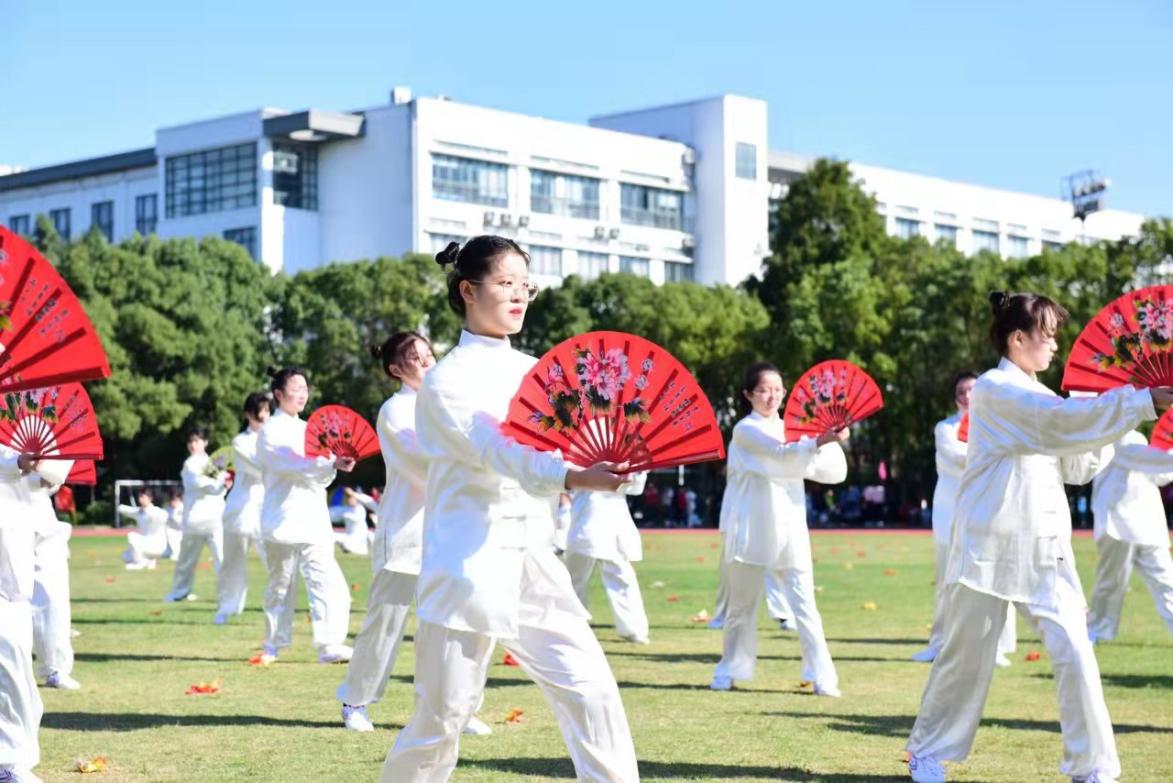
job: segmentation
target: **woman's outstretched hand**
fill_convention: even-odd
[[[850,427],[844,427],[836,431],[829,431],[819,436],[816,442],[819,447],[832,443],[845,444],[850,435]]]
[[[614,492],[630,480],[629,476],[620,472],[627,468],[627,464],[618,464],[606,462],[600,462],[587,469],[572,469],[568,471],[565,481],[565,487],[569,490],[602,491]]]
[[[1152,387],[1150,391],[1155,409],[1159,412],[1161,412],[1173,406],[1173,387]]]

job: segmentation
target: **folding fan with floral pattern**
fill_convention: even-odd
[[[1155,425],[1150,440],[1150,446],[1168,451],[1173,449],[1173,407],[1164,413],[1158,420]]]
[[[818,437],[830,431],[835,431],[862,421],[883,408],[882,393],[873,379],[859,367],[844,360],[830,360],[819,363],[807,370],[792,387],[783,415],[787,441],[794,442],[805,436]]]
[[[379,454],[380,450],[377,436],[372,427],[356,412],[342,405],[327,405],[318,409],[308,417],[305,440],[305,452],[307,456],[326,456],[330,454],[353,459],[357,462]]]
[[[1103,308],[1083,329],[1073,345],[1064,370],[1062,389],[1092,392],[1101,392],[1120,386],[1152,387],[1173,385],[1173,285],[1159,285],[1124,294]]]
[[[94,460],[103,458],[104,449],[96,417],[88,395],[80,383],[68,383],[59,385],[4,394],[0,399],[0,441],[15,451],[34,454],[40,459],[77,460]]]

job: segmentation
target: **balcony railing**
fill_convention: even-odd
[[[536,194],[531,194],[531,209],[534,213],[549,214],[589,220],[598,220],[600,216],[600,207],[599,203],[566,198],[561,198]]]

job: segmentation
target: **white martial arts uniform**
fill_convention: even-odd
[[[779,416],[764,417],[753,411],[735,425],[728,452],[727,483],[720,513],[725,532],[724,556],[729,596],[724,625],[723,655],[714,672],[714,679],[748,680],[753,677],[757,651],[757,611],[762,594],[764,572],[775,570],[794,616],[802,652],[804,680],[812,683],[819,691],[831,694],[838,691],[837,673],[830,656],[815,599],[809,533],[807,526],[804,479],[836,484],[846,479],[847,465],[843,450],[837,443],[819,447],[814,439],[805,438],[795,443],[786,443],[784,425]]]
[[[74,654],[72,646],[69,565],[69,541],[73,526],[58,519],[53,507],[51,495],[61,484],[56,484],[52,490],[44,485],[42,477],[34,473],[27,476],[31,513],[29,520],[35,528],[35,557],[34,590],[32,598],[33,622],[33,649],[36,660],[35,675],[43,680],[53,674],[69,676],[73,670]],[[62,461],[54,468],[64,468],[59,478],[67,476],[72,462]]]
[[[261,522],[268,579],[264,600],[266,619],[265,652],[271,655],[290,645],[293,602],[289,595],[294,591],[296,571],[300,570],[309,596],[313,643],[321,657],[343,650],[348,630],[351,598],[349,586],[334,556],[334,545],[326,498],[326,488],[335,478],[334,459],[325,457],[306,457],[304,449],[306,422],[279,409],[263,424],[258,441],[258,457],[264,481],[264,493]]]
[[[371,539],[367,523],[367,504],[363,499],[370,503],[371,497],[364,495],[357,498],[354,505],[341,504],[330,508],[331,523],[344,522],[345,530],[334,534],[335,542],[347,553],[365,556],[369,554]]]
[[[379,413],[376,428],[386,469],[385,486],[378,510],[375,540],[371,551],[372,581],[365,622],[354,642],[354,652],[344,681],[337,691],[337,698],[345,704],[357,706],[376,702],[382,697],[400,648],[411,605],[414,600],[421,559],[425,487],[427,479],[427,463],[419,445],[415,429],[416,392],[406,386],[383,403]]]
[[[963,414],[959,412],[937,423],[934,430],[937,478],[932,501],[932,530],[935,547],[935,597],[932,627],[930,632],[929,649],[935,654],[943,647],[944,619],[942,613],[946,566],[948,561],[957,493],[966,462],[967,444],[959,439],[958,435]],[[999,641],[998,653],[1008,655],[1016,650],[1016,613],[1008,612]]]
[[[221,565],[223,534],[222,520],[224,508],[225,474],[209,475],[210,458],[206,453],[192,455],[185,461],[181,473],[184,489],[183,535],[173,580],[172,588],[166,600],[173,601],[182,600],[191,593],[199,560],[205,544],[210,551],[214,570],[218,573]]]
[[[1093,480],[1094,535],[1099,555],[1088,617],[1089,633],[1094,642],[1116,639],[1123,601],[1133,566],[1140,572],[1152,596],[1158,612],[1169,630],[1173,633],[1173,558],[1169,550],[1170,539],[1164,508],[1158,487],[1173,482],[1173,454],[1149,447],[1140,432],[1130,432],[1115,445],[1115,453],[1110,465]]]
[[[181,497],[174,506],[169,502],[165,510],[167,515],[165,530],[165,536],[167,544],[166,557],[173,561],[177,561],[182,544],[182,534],[184,510],[184,503]]]
[[[122,557],[128,566],[140,567],[149,565],[153,567],[156,559],[164,556],[168,548],[167,533],[168,513],[163,509],[154,505],[143,507],[120,504],[117,508],[119,515],[135,520],[136,530],[129,531],[127,535],[128,548],[124,551]]]
[[[247,564],[250,546],[256,548],[263,561],[264,555],[261,543],[261,513],[264,496],[264,486],[257,454],[258,431],[247,428],[232,439],[234,474],[233,484],[226,499],[222,519],[223,541],[223,558],[217,580],[218,600],[218,617],[225,618],[242,614],[246,605],[248,582]],[[295,591],[290,591],[291,596],[295,596]]]
[[[577,492],[572,494],[571,523],[563,558],[576,592],[584,607],[588,607],[588,589],[591,576],[597,564],[614,617],[616,630],[623,639],[644,643],[648,641],[649,625],[636,574],[631,564],[642,559],[642,542],[626,501],[626,495],[641,495],[646,484],[647,472],[638,472],[622,491],[617,493]]]
[[[561,502],[561,496],[554,502],[552,519],[554,524],[553,545],[556,552],[560,554],[566,551],[567,541],[572,519],[571,504]]]
[[[19,453],[0,444],[0,769],[32,770],[40,761],[37,734],[43,710],[35,679],[32,656],[33,632],[31,601],[34,589],[35,528],[32,519],[27,479],[36,475],[21,476],[18,464]]]
[[[508,340],[473,335],[465,331],[456,347],[427,374],[417,405],[417,434],[429,461],[421,569],[417,594],[419,624],[415,638],[415,713],[399,733],[382,769],[383,783],[440,783],[448,779],[457,761],[460,733],[478,706],[495,644],[505,647],[543,691],[557,719],[580,780],[623,782],[639,780],[634,748],[617,685],[564,567],[551,549],[550,499],[564,489],[567,468],[558,454],[539,452],[504,437],[500,429],[511,399],[535,360],[512,349]]]
[[[793,612],[786,600],[785,593],[777,573],[767,569],[764,580],[764,589],[768,613],[773,620],[790,620],[793,616]],[[724,554],[724,531],[720,530],[722,537],[722,550],[719,563],[719,579],[714,612],[709,624],[711,628],[722,628],[727,614],[729,591],[727,566]]]
[[[1071,518],[1063,483],[1086,484],[1111,456],[1111,444],[1142,421],[1156,418],[1148,389],[1117,388],[1096,398],[1061,398],[1006,358],[978,379],[971,397],[967,462],[958,493],[952,543],[946,573],[944,646],[933,664],[907,749],[913,756],[944,761],[965,759],[972,746],[994,670],[998,638],[1012,602],[1041,636],[1053,663],[1064,749],[1060,770],[1064,775],[1119,777],[1120,767],[1093,646],[1088,639],[1083,596],[1071,546]]]

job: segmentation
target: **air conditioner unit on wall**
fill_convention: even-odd
[[[485,211],[484,214],[483,221],[484,225],[488,226],[493,225],[496,217],[496,213],[492,211]]]
[[[696,161],[696,153],[694,149],[690,147],[685,150],[682,154],[682,163],[685,165],[694,165]]]
[[[519,227],[527,227],[530,222],[530,215],[519,215],[517,222]]]
[[[512,225],[513,221],[513,216],[509,213],[502,213],[500,216],[500,226],[508,226]]]
[[[609,235],[610,239],[618,239],[620,235],[620,228],[610,228]]]
[[[692,251],[695,247],[695,240],[691,237],[683,237],[681,240],[681,249],[685,251]]]
[[[604,239],[606,236],[606,230],[604,226],[596,226],[594,232],[594,237],[597,239]]]

